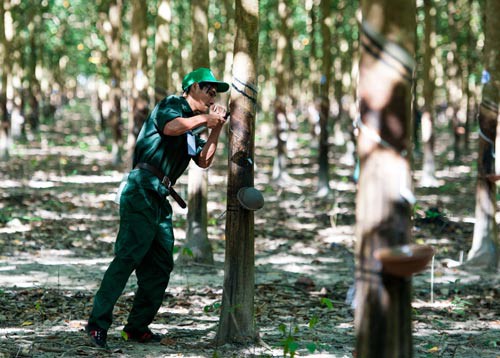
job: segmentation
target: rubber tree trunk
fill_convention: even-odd
[[[155,47],[155,52],[157,56],[155,64],[155,104],[157,103],[171,92],[171,83],[170,79],[171,71],[169,64],[169,55],[168,46],[171,40],[170,31],[170,26],[172,19],[172,9],[170,0],[161,0],[158,6],[158,10],[156,20]]]
[[[208,238],[207,225],[207,210],[208,180],[207,171],[200,168],[191,162],[189,171],[188,190],[188,205],[187,224],[188,226],[186,236],[187,240],[185,245],[189,250],[182,250],[182,253],[190,252],[189,255],[180,255],[178,261],[185,263],[191,261],[207,264],[213,264],[213,252]],[[193,48],[198,49],[192,54],[193,69],[200,67],[209,67],[208,18],[208,0],[193,0],[191,5],[193,36]]]
[[[147,8],[141,0],[132,0],[132,7],[131,35],[130,44],[130,85],[128,121],[127,152],[128,150],[127,160],[132,164],[136,140],[141,128],[149,113],[148,98],[147,89],[149,85],[147,66]]]
[[[459,1],[453,0],[447,0],[448,12],[448,29],[450,41],[450,49],[448,55],[447,73],[448,77],[446,86],[449,99],[447,112],[450,113],[454,142],[453,147],[454,157],[453,159],[455,163],[460,163],[461,149],[461,143],[464,132],[465,119],[464,116],[466,104],[464,93],[464,82],[466,82],[464,75],[464,71],[465,63],[461,61],[459,45],[460,41],[460,30],[466,26],[464,20],[464,10]]]
[[[410,219],[411,205],[414,200],[411,190],[411,172],[408,154],[410,147],[412,87],[414,69],[416,14],[415,2],[392,0],[363,0],[362,5],[363,21],[362,25],[359,93],[360,107],[360,130],[358,138],[358,152],[361,166],[356,203],[356,220],[357,250],[355,327],[357,339],[356,349],[357,357],[412,357],[411,316],[411,280],[382,273],[381,263],[373,257],[376,249],[409,244],[411,224]]]
[[[436,36],[435,30],[436,26],[435,24],[436,18],[435,13],[436,9],[433,5],[433,0],[424,0],[424,42],[423,47],[424,51],[423,62],[423,94],[425,103],[421,119],[421,129],[423,149],[423,162],[422,175],[420,185],[424,187],[434,187],[438,185],[435,175],[435,167],[434,148],[435,142],[434,127],[435,109],[434,105],[435,87],[434,83],[435,79],[435,70],[432,64],[434,56]]]
[[[319,91],[319,87],[320,79],[318,75],[318,72],[317,39],[316,35],[318,22],[317,10],[319,5],[319,0],[307,0],[305,3],[306,10],[308,10],[310,25],[308,29],[308,37],[310,44],[309,60],[310,62],[310,75],[306,82],[310,84],[305,88],[311,88],[312,92],[312,97],[317,98]],[[313,135],[315,130],[312,130]]]
[[[110,83],[110,94],[111,109],[109,119],[111,125],[113,141],[112,146],[113,163],[116,165],[120,164],[122,160],[123,133],[122,122],[121,100],[122,96],[121,81],[122,54],[121,47],[122,17],[123,4],[121,0],[111,0],[109,7],[107,22],[109,26],[104,26],[104,35],[108,51],[109,65],[111,78]]]
[[[472,31],[467,31],[466,40],[467,47],[466,51],[466,55],[464,71],[466,72],[464,76],[465,81],[463,85],[466,99],[466,112],[464,134],[464,151],[468,154],[470,147],[470,140],[471,122],[473,118],[476,105],[474,93],[474,84],[468,78],[474,73],[477,63],[474,59],[474,43],[475,35],[473,31]],[[472,30],[473,11],[473,0],[467,0],[467,4],[468,10],[465,14],[466,18],[464,24]]]
[[[273,166],[272,179],[278,184],[286,185],[286,181],[287,175],[286,171],[287,165],[287,142],[289,130],[286,107],[289,100],[289,75],[291,68],[287,59],[291,56],[288,56],[287,49],[291,40],[289,37],[288,22],[290,17],[291,9],[286,5],[284,0],[279,0],[277,5],[278,7],[277,12],[280,20],[278,28],[278,34],[276,54],[276,99],[274,102],[274,126],[277,145],[277,154],[274,159]]]
[[[0,61],[3,65],[0,71],[1,80],[0,89],[0,160],[8,160],[10,155],[10,130],[11,124],[9,115],[7,109],[7,86],[10,84],[8,80],[12,66],[10,60],[7,55],[10,51],[10,46],[13,34],[13,25],[11,19],[12,19],[10,11],[10,0],[5,0],[0,3]]]
[[[500,86],[496,79],[500,78],[500,29],[496,20],[500,14],[500,2],[493,0],[486,0],[485,17],[485,33],[484,68],[490,75],[491,80],[484,85],[481,106],[480,104],[479,121],[480,137],[478,163],[478,176],[476,190],[476,207],[475,211],[476,221],[474,228],[472,247],[468,254],[467,265],[483,267],[487,270],[495,271],[498,267],[499,255],[497,225],[495,220],[496,208],[496,187],[494,178],[488,175],[498,175],[500,171],[500,161],[498,152],[495,159],[493,156],[496,146],[495,144],[500,138],[497,134],[500,129],[498,118],[499,114]]]
[[[234,49],[233,72],[233,86],[230,105],[231,118],[230,122],[227,201],[225,267],[221,315],[216,340],[219,345],[234,342],[246,343],[253,342],[256,337],[254,315],[254,213],[240,206],[237,197],[238,191],[244,187],[252,187],[254,182],[254,151],[255,119],[257,99],[257,71],[259,8],[258,0],[236,0],[236,35]]]
[[[331,67],[332,63],[331,56],[331,24],[333,20],[331,12],[331,0],[321,0],[320,6],[321,14],[321,32],[323,43],[322,47],[323,51],[321,72],[322,74],[320,89],[321,96],[320,113],[319,157],[318,160],[319,166],[317,196],[324,197],[328,195],[330,191],[329,181],[330,177],[329,172],[329,130],[330,104],[329,95],[331,83]]]
[[[288,123],[285,105],[283,101],[284,97],[280,96],[274,101],[274,127],[277,145],[276,147],[277,153],[274,159],[273,164],[272,179],[279,185],[286,185],[287,171],[286,173],[287,163],[287,147],[288,127]]]
[[[36,75],[36,68],[39,61],[39,56],[41,52],[39,40],[40,38],[39,33],[41,26],[41,17],[38,12],[41,10],[37,8],[37,4],[33,2],[33,6],[30,6],[28,11],[29,21],[28,25],[29,37],[28,41],[30,50],[30,55],[27,60],[26,66],[27,78],[29,84],[27,88],[27,95],[29,110],[26,117],[32,133],[38,132],[40,121],[40,106],[41,90],[39,82]]]

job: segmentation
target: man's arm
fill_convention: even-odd
[[[210,113],[208,114],[201,114],[193,116],[188,118],[178,117],[170,121],[164,126],[163,133],[169,136],[178,136],[183,134],[190,130],[194,129],[202,125],[205,125],[209,128],[214,128],[225,122],[224,118],[220,114],[214,113]]]
[[[199,155],[198,159],[196,162],[197,165],[202,168],[207,168],[211,165],[214,158],[218,142],[219,136],[225,122],[223,122],[212,129],[202,150]]]

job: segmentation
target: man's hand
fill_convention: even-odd
[[[207,127],[213,129],[213,128],[222,127],[226,121],[226,117],[227,111],[225,107],[215,104],[211,107],[211,110],[209,114],[207,114]]]
[[[223,106],[216,104],[215,104],[211,107],[210,112],[213,113],[218,114],[222,116],[223,117],[225,117],[227,112],[227,109]]]
[[[217,105],[213,105],[209,114],[206,114],[207,122],[207,127],[211,128],[210,133],[204,146],[197,159],[197,164],[202,168],[208,168],[212,163],[217,146],[220,133],[224,124],[225,124],[229,115],[225,107]],[[195,129],[193,133],[197,134]]]

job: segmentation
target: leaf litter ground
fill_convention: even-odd
[[[251,346],[226,345],[221,347],[214,346],[222,292],[224,251],[224,217],[227,155],[221,153],[218,163],[209,171],[209,230],[215,261],[214,266],[184,265],[175,267],[164,302],[151,329],[166,334],[163,344],[134,344],[121,341],[120,330],[126,320],[136,286],[135,277],[131,278],[115,309],[114,323],[109,333],[109,350],[96,349],[87,344],[83,328],[91,308],[93,295],[111,258],[118,222],[117,207],[113,202],[114,194],[125,168],[113,166],[111,158],[92,133],[92,124],[80,117],[83,112],[68,108],[65,117],[50,126],[42,126],[40,135],[27,143],[16,144],[10,161],[0,164],[0,357],[267,357],[283,356],[286,347],[297,350],[297,355],[315,357],[352,357],[355,344],[352,306],[347,302],[354,279],[354,216],[355,185],[352,180],[352,166],[342,162],[343,148],[332,147],[332,194],[322,199],[315,197],[315,173],[317,168],[309,147],[297,145],[290,153],[289,173],[293,180],[284,186],[270,185],[274,152],[272,141],[257,146],[255,184],[264,194],[266,201],[265,209],[256,212],[255,318],[260,340]],[[413,332],[415,357],[499,357],[500,327],[499,279],[496,273],[470,272],[447,265],[451,258],[456,261],[470,248],[473,226],[475,172],[472,168],[475,156],[465,157],[463,165],[453,165],[444,154],[437,158],[442,169],[437,172],[441,187],[415,190],[418,202],[415,208],[413,235],[415,240],[433,245],[436,250],[434,269],[435,282],[431,293],[430,268],[414,277]],[[182,247],[185,237],[186,211],[175,207],[176,246]],[[185,174],[178,186],[185,198],[187,186]],[[447,153],[448,147],[440,147],[436,152]]]

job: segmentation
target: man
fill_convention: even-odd
[[[218,92],[226,92],[229,88],[229,84],[217,80],[208,68],[198,68],[185,76],[182,82],[183,96],[169,96],[159,102],[144,124],[138,137],[134,153],[133,168],[128,177],[127,183],[120,197],[120,226],[115,245],[115,256],[105,273],[99,289],[95,296],[92,311],[85,330],[92,344],[99,347],[106,347],[107,331],[111,325],[113,307],[121,294],[132,272],[136,271],[138,287],[127,322],[121,334],[124,339],[141,342],[160,341],[162,336],[155,334],[148,328],[161,305],[173,266],[173,253],[174,239],[172,225],[172,208],[167,198],[169,195],[185,207],[183,200],[178,196],[173,187],[176,181],[185,170],[192,158],[203,169],[211,165],[216,149],[220,132],[225,122],[226,109],[213,103]],[[191,131],[200,126],[207,126],[211,130],[206,141]]]

